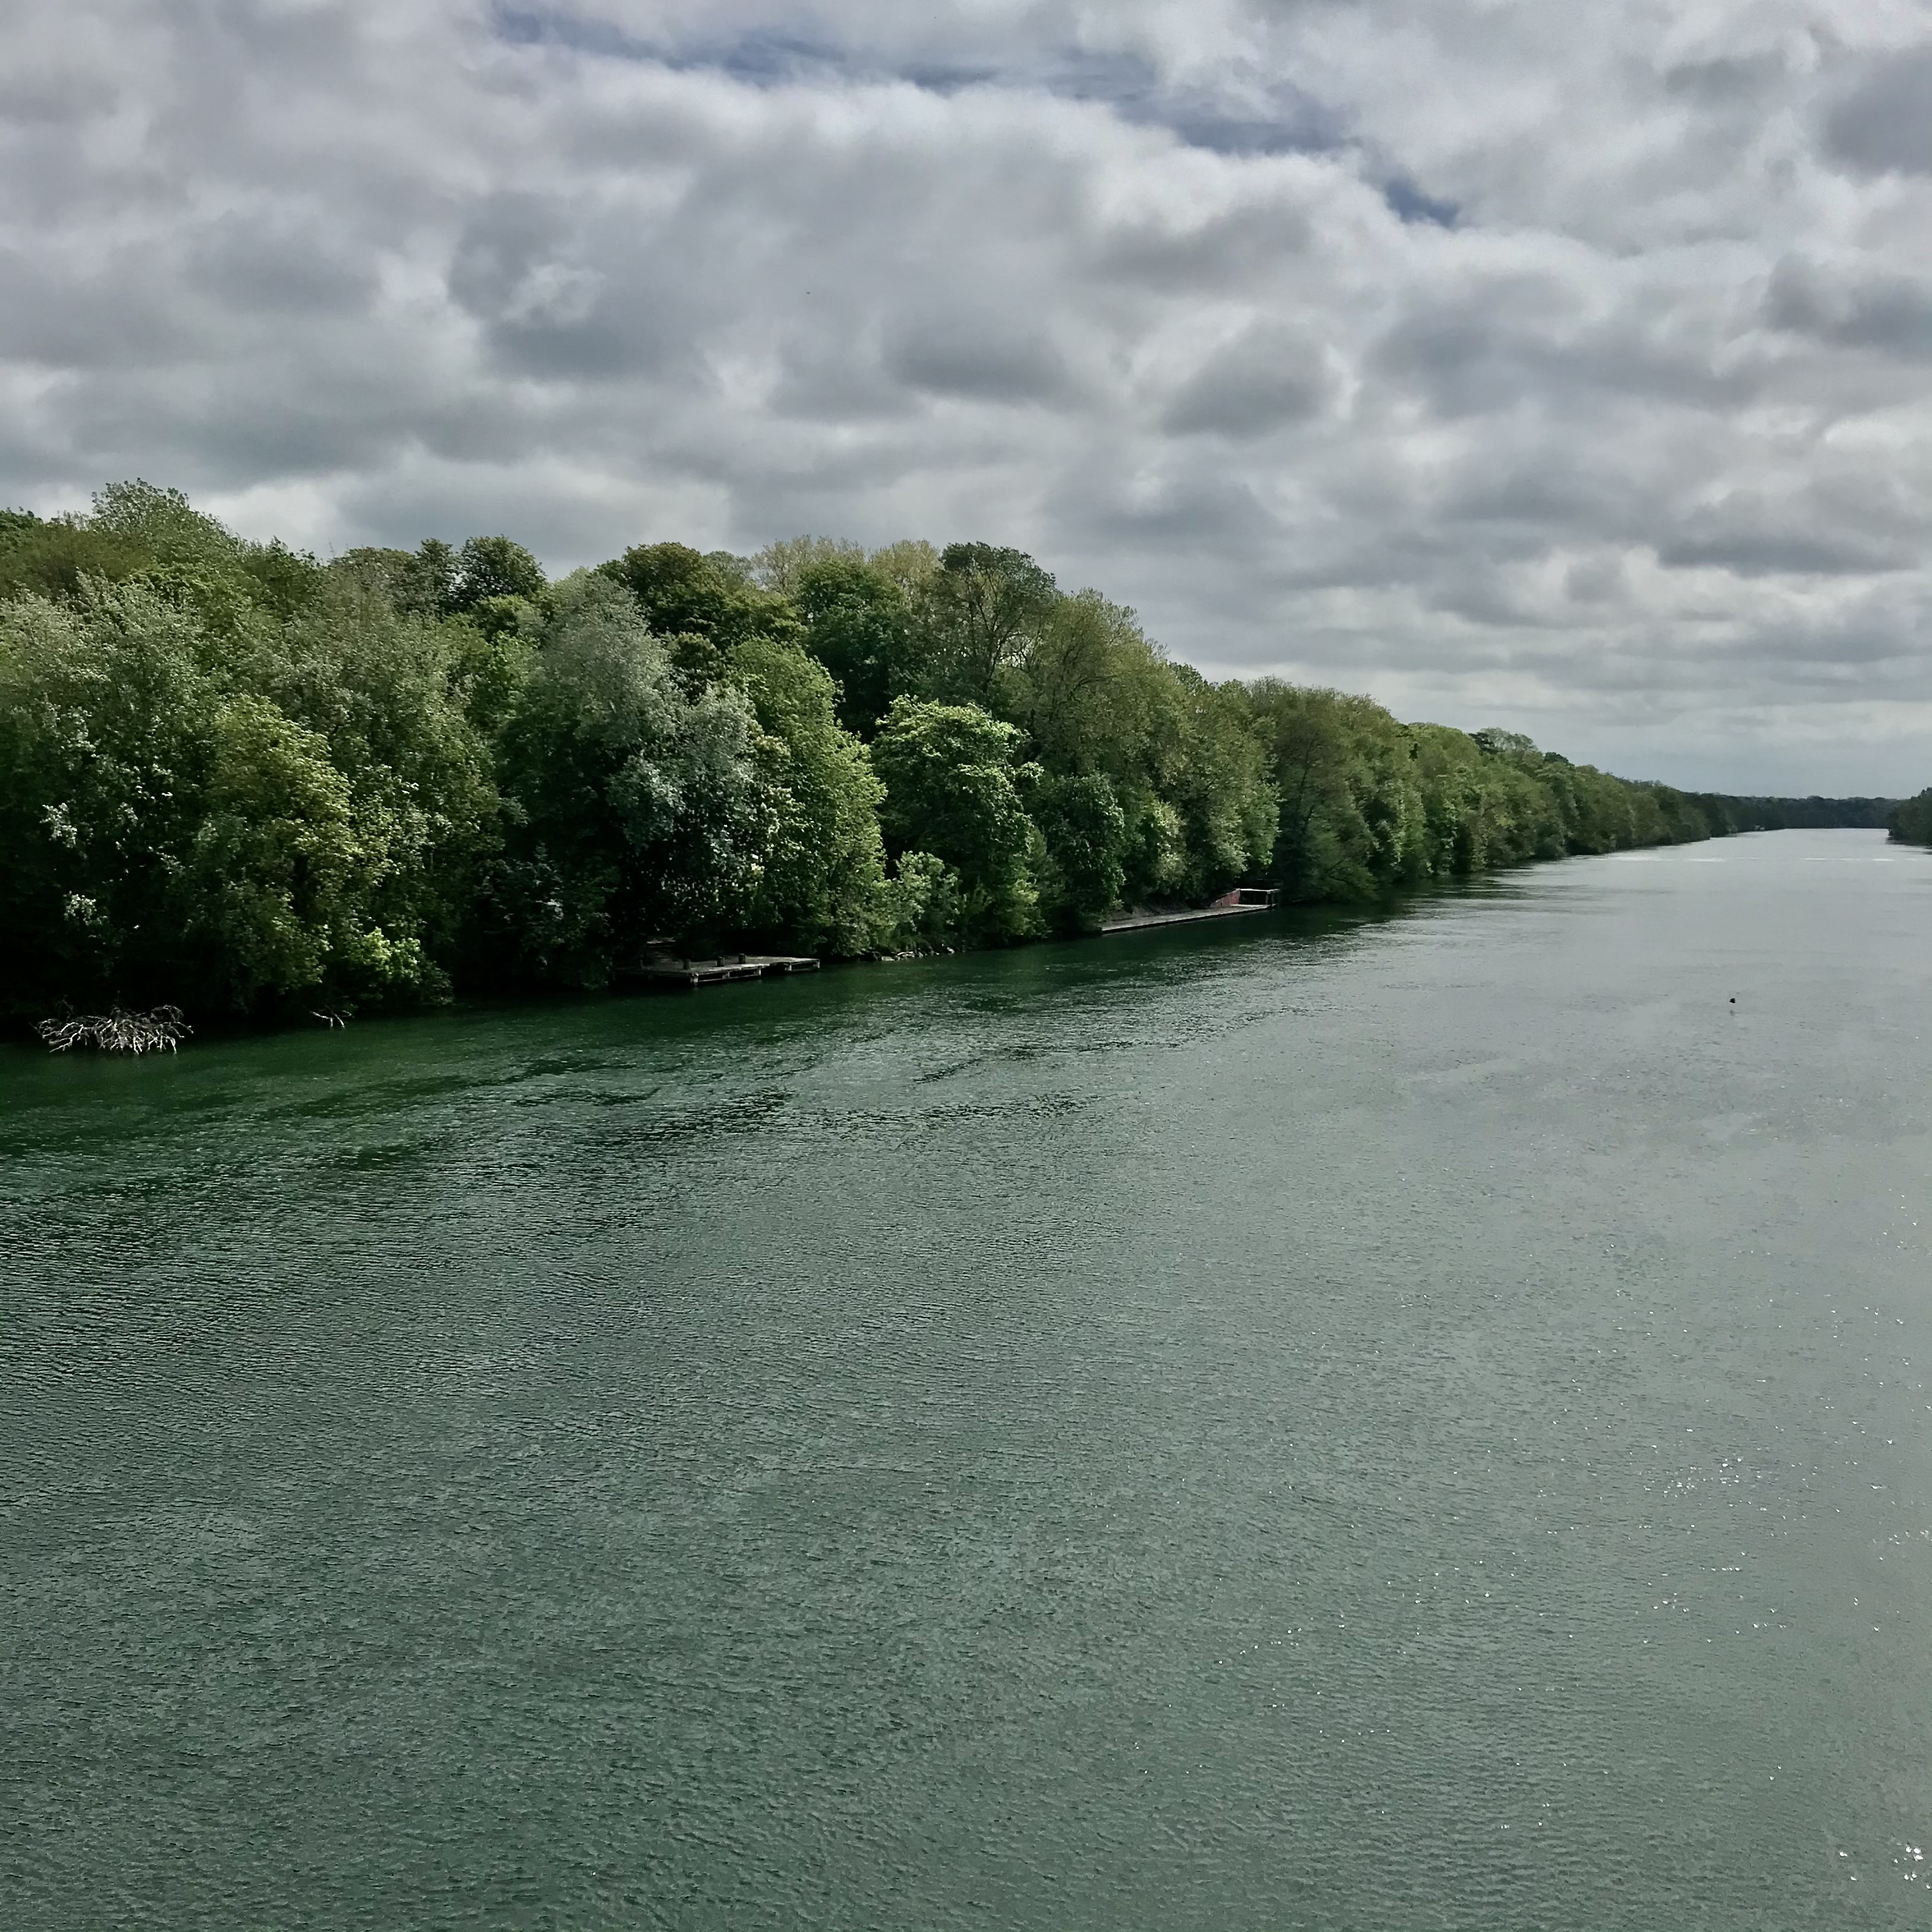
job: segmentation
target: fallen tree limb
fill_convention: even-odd
[[[52,1052],[66,1052],[77,1047],[137,1054],[150,1052],[176,1052],[180,1041],[193,1031],[178,1007],[164,1004],[145,1013],[134,1013],[117,1006],[108,1014],[43,1020],[35,1030]]]

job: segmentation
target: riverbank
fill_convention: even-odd
[[[1051,961],[1105,956],[1108,944],[1208,933],[1312,943],[1342,933],[1429,914],[1432,907],[1466,901],[1512,903],[1516,882],[1568,868],[1571,862],[1550,860],[1393,889],[1371,898],[1271,903],[1236,908],[1202,908],[1132,914],[1088,932],[995,948],[947,949],[826,962],[797,956],[774,961],[757,956],[664,961],[660,974],[629,973],[606,988],[563,993],[538,988],[452,999],[438,1006],[382,1010],[362,1015],[355,1030],[366,1036],[368,1023],[380,1024],[386,1036],[415,1016],[470,1026],[527,1026],[542,1013],[624,1005],[643,992],[706,991],[731,988],[740,998],[754,983],[830,972],[840,986],[863,986],[874,967],[946,963],[952,970],[969,970],[971,960],[1000,956]],[[291,1033],[342,1034],[350,1022],[340,1013],[316,1010],[268,1025],[258,1018],[219,1015],[205,1025],[174,1033],[178,1047],[191,1030],[198,1050]],[[1724,849],[1778,845],[1785,835],[1744,834],[1724,842]],[[14,1028],[10,1038],[22,1049],[34,1042],[34,1029]],[[770,989],[781,1000],[797,998],[797,988],[790,993]],[[1655,848],[1655,856],[1666,857],[1672,848]],[[739,1011],[736,998],[720,1010]],[[1623,856],[1642,859],[1641,848]],[[162,1016],[178,1027],[178,1015]]]
[[[1132,907],[1205,909],[1232,890],[1278,890],[1285,900],[1351,902],[1540,859],[1682,843],[1875,803],[1727,799],[1616,778],[1507,732],[1400,722],[1369,699],[1262,680],[1213,683],[1162,653],[1126,610],[1090,590],[1067,595],[1030,557],[983,544],[779,546],[747,559],[655,542],[556,582],[507,536],[315,559],[241,539],[174,493],[131,483],[103,490],[87,518],[0,520],[0,1022],[180,1007],[192,1025],[281,1024],[521,992],[590,992],[618,983],[653,943],[689,960],[856,958],[999,946],[1120,923]]]
[[[1886,822],[1889,838],[1898,842],[1932,846],[1932,788],[1911,799],[1898,803],[1888,814]]]

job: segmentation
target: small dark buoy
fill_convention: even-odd
[[[1736,996],[1730,996],[1730,1004],[1736,1004]]]

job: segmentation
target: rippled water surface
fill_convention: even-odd
[[[1932,856],[1839,832],[1546,866],[1379,920],[1277,920],[652,998],[196,1046],[173,1063],[0,1059],[0,1918],[9,1932],[103,1927],[1898,1927],[1932,1921]]]

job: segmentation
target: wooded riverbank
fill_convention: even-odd
[[[1000,944],[1096,928],[1129,907],[1196,907],[1244,884],[1296,902],[1351,899],[1530,860],[1682,842],[1777,824],[1878,824],[1891,802],[1726,799],[1615,778],[1508,734],[1400,722],[1369,699],[1265,680],[1214,683],[1162,654],[1126,609],[1090,589],[1066,595],[1030,557],[979,543],[858,547],[807,538],[746,558],[658,542],[552,584],[529,552],[505,536],[317,559],[238,538],[176,494],[136,482],[103,490],[88,517],[0,516],[0,1008],[16,1026],[76,1010],[178,1005],[198,1021],[276,1022],[516,991],[595,989],[616,983],[652,952],[842,958]]]

